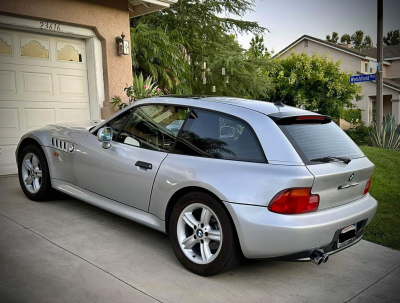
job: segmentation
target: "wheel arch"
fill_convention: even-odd
[[[241,246],[237,230],[237,228],[230,212],[225,205],[221,199],[215,194],[209,190],[198,186],[189,186],[180,189],[173,194],[169,200],[166,208],[165,217],[165,232],[169,235],[169,221],[174,207],[181,197],[191,192],[202,192],[211,196],[219,202],[225,210],[235,230],[234,231],[237,243],[239,244],[240,250],[242,254]]]
[[[30,137],[25,137],[27,138],[22,139],[19,144],[16,151],[16,161],[18,166],[19,157],[21,152],[26,146],[30,145],[34,145],[40,149],[41,150],[42,150],[44,156],[48,164],[49,162],[46,153],[43,149],[42,145],[35,139]]]

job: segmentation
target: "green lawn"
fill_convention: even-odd
[[[364,239],[388,247],[400,250],[400,152],[396,151],[379,148],[364,146],[359,146],[366,155],[375,165],[375,169],[372,178],[370,193],[378,202],[378,209],[375,217],[365,230]]]

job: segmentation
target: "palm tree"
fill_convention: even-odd
[[[185,76],[189,71],[186,53],[182,45],[172,43],[164,31],[145,24],[139,23],[135,28],[131,28],[131,41],[133,70],[136,75],[143,73],[145,78],[151,76],[158,85],[170,92],[187,94],[191,93],[190,88],[185,79],[189,79]]]

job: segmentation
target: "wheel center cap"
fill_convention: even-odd
[[[203,235],[203,231],[201,230],[197,230],[197,232],[196,233],[199,238],[201,238]]]

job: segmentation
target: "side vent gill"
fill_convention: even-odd
[[[67,141],[62,140],[57,138],[52,138],[51,141],[51,146],[56,149],[72,154],[74,154],[75,149],[75,145],[74,144]]]

